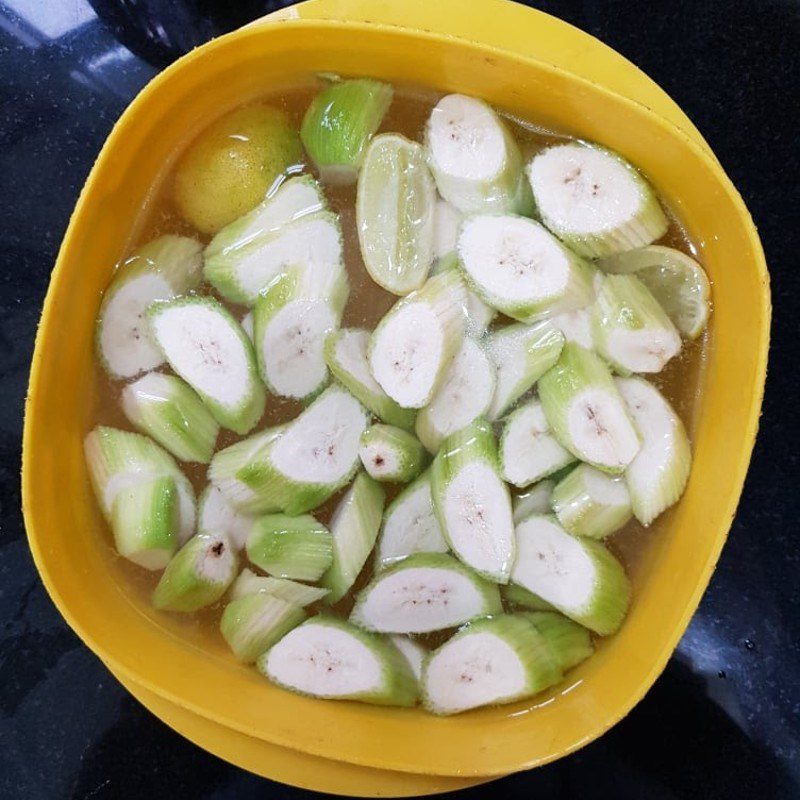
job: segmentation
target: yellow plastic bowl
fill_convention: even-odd
[[[160,75],[141,93],[115,127],[92,172],[74,214],[53,273],[35,349],[26,415],[23,461],[23,503],[31,548],[49,592],[71,626],[121,677],[186,710],[245,735],[313,755],[380,769],[461,777],[500,775],[551,761],[591,741],[624,716],[651,686],[677,643],[708,582],[733,517],[754,442],[765,377],[770,311],[767,273],[759,241],[743,203],[707,147],[662,117],[610,90],[551,65],[479,43],[391,26],[329,20],[287,19],[277,24],[252,26],[203,46]],[[216,638],[199,643],[190,623],[154,612],[144,598],[120,580],[90,488],[82,452],[82,438],[92,425],[96,393],[91,337],[99,299],[114,266],[137,233],[131,227],[169,161],[202,124],[232,106],[317,69],[364,75],[477,95],[510,112],[609,146],[641,166],[685,223],[713,280],[714,313],[694,436],[695,465],[684,500],[655,527],[636,581],[633,608],[620,633],[604,642],[594,657],[569,674],[569,683],[530,702],[440,720],[422,712],[316,701],[277,690],[250,669],[237,665]]]

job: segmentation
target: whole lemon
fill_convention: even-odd
[[[264,104],[256,104],[237,109],[214,122],[201,132],[180,158],[174,180],[174,201],[181,215],[198,230],[212,234],[250,210],[261,201],[276,178],[290,166],[302,160],[302,148],[298,135],[284,112]]]

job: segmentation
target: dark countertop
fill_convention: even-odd
[[[800,152],[798,107],[800,10],[797,0],[696,0],[692,3],[645,3],[635,0],[535,0],[528,4],[549,11],[592,33],[634,61],[666,89],[701,129],[744,197],[760,229],[772,276],[775,314],[770,372],[761,430],[739,512],[708,592],[666,671],[639,706],[610,733],[573,756],[546,767],[462,793],[474,798],[502,792],[504,796],[667,800],[671,798],[800,798],[800,556],[797,412],[800,224],[797,212]],[[35,330],[55,255],[81,186],[111,126],[141,86],[178,53],[283,3],[193,0],[0,0],[0,519],[0,798],[69,798],[201,798],[300,797],[303,792],[262,780],[216,759],[175,734],[130,697],[64,623],[39,582],[26,544],[20,510],[19,466],[23,405]]]

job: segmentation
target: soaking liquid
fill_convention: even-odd
[[[356,184],[345,186],[323,185],[330,208],[339,215],[343,233],[345,258],[351,289],[342,326],[373,329],[398,298],[378,286],[368,275],[361,257],[355,219]],[[696,341],[684,340],[681,354],[670,361],[661,373],[647,377],[662,390],[685,424],[691,439],[694,431],[699,385],[709,338],[705,331]],[[138,218],[132,221],[131,251],[161,234],[173,233],[194,236],[205,244],[210,240],[181,219],[172,201],[173,172],[167,172]],[[633,585],[633,603],[638,585],[646,573],[647,551],[656,542],[671,513],[667,511],[646,529],[634,519],[605,541],[623,563]],[[394,100],[379,130],[397,132],[421,142],[425,123],[441,94],[425,89],[395,86]],[[205,650],[232,658],[218,630],[219,617],[226,602],[225,598],[215,605],[190,615],[152,611],[169,631],[191,637]],[[107,552],[108,563],[122,591],[133,595],[145,607],[161,573],[146,571],[116,554],[110,531],[104,525],[103,546]],[[98,363],[96,370],[98,388],[94,423],[132,429],[119,404],[122,382],[110,380]],[[320,84],[309,80],[263,96],[262,101],[286,111],[297,128]],[[545,146],[571,138],[516,119],[506,119],[526,161]],[[269,395],[264,416],[252,433],[295,418],[303,408],[299,402]],[[673,247],[697,258],[697,252],[677,219],[667,210],[671,227],[658,243]],[[372,554],[357,582],[345,598],[333,610],[346,617],[352,607],[354,594],[372,578],[373,568]],[[180,464],[199,496],[206,484],[206,464]],[[347,487],[311,513],[326,525]],[[216,450],[245,438],[221,428]],[[219,298],[239,320],[249,310]],[[403,488],[384,483],[387,504]],[[424,638],[433,646],[443,640],[448,634],[440,632]],[[504,324],[509,320],[499,316],[493,325]],[[240,567],[247,565],[245,553],[240,554]],[[199,292],[213,294],[209,286],[203,285]]]

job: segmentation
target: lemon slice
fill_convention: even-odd
[[[656,245],[620,253],[600,260],[596,263],[604,272],[618,274],[635,274],[657,299],[679,331],[690,339],[696,338],[705,328],[710,311],[710,285],[704,269],[691,257],[673,248]]]

